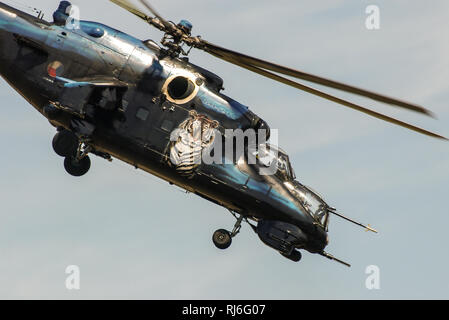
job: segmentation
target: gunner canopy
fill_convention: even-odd
[[[260,165],[273,169],[273,174],[278,177],[301,204],[304,209],[322,226],[327,229],[328,221],[328,206],[321,196],[310,188],[296,181],[296,177],[287,154],[281,149],[269,144],[259,146],[257,151],[253,152]]]

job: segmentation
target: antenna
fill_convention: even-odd
[[[40,19],[42,19],[44,15],[42,10],[36,9],[38,8],[32,7],[30,6],[14,0],[8,0],[8,2],[10,2],[14,4],[16,6],[22,7],[23,9],[38,15],[37,17]]]

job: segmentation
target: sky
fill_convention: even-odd
[[[376,227],[380,234],[369,233],[336,217],[331,217],[328,252],[352,264],[351,269],[306,251],[300,263],[291,262],[263,244],[246,224],[227,251],[216,250],[211,240],[215,229],[232,229],[234,218],[224,209],[116,160],[111,163],[93,156],[91,172],[80,179],[65,174],[62,159],[53,152],[51,144],[55,129],[4,81],[0,79],[0,143],[3,149],[0,164],[0,299],[449,299],[449,260],[447,230],[449,223],[449,143],[417,134],[258,76],[198,51],[192,51],[191,61],[220,75],[225,81],[225,94],[248,106],[279,132],[280,146],[288,152],[299,180],[321,193],[328,203],[347,216]],[[216,44],[267,60],[423,105],[436,113],[437,120],[332,90],[326,91],[449,137],[449,1],[435,0],[431,4],[416,0],[228,1],[207,0],[175,1],[152,0],[153,4],[165,18],[175,21],[188,18],[194,25],[193,32]],[[76,0],[83,20],[98,21],[142,39],[160,40],[163,34],[108,1]],[[380,30],[368,30],[365,25],[367,5],[377,5],[380,10]],[[66,267],[77,265],[80,271],[80,290],[67,290]],[[43,9],[49,19],[59,2],[51,0],[23,0],[19,2]],[[367,267],[375,265],[379,269],[380,289],[370,289],[366,287]]]

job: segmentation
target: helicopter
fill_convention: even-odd
[[[54,151],[64,159],[64,167],[68,174],[78,178],[87,174],[91,166],[90,154],[110,161],[117,159],[225,208],[235,217],[236,221],[231,231],[220,229],[213,233],[212,240],[216,247],[223,250],[228,248],[241,229],[242,223],[247,223],[264,244],[277,251],[287,259],[297,262],[302,258],[302,250],[317,254],[345,265],[351,265],[327,252],[330,216],[335,215],[370,231],[378,232],[371,227],[344,216],[324,200],[316,191],[298,181],[287,153],[269,140],[272,132],[267,122],[244,105],[222,93],[224,82],[218,75],[190,62],[188,55],[192,49],[201,50],[217,58],[265,77],[374,117],[434,138],[447,140],[445,137],[318,90],[293,80],[301,80],[357,95],[429,116],[434,114],[424,107],[246,55],[214,44],[192,34],[193,25],[185,19],[177,23],[164,19],[147,1],[139,0],[144,10],[126,0],[109,0],[164,33],[160,45],[152,40],[142,40],[98,22],[76,20],[72,15],[73,5],[68,1],[61,1],[55,11],[51,22],[44,19],[42,13],[30,14],[0,2],[0,75],[57,129],[52,144]],[[231,153],[220,151],[240,139],[242,148],[230,147]],[[218,161],[203,161],[203,155],[208,155]],[[239,134],[255,133],[241,138]]]

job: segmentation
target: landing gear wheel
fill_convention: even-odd
[[[64,166],[67,172],[68,173],[73,176],[78,177],[85,175],[89,170],[91,166],[91,162],[90,157],[86,156],[78,160],[76,157],[72,156],[68,157],[66,157],[64,161]]]
[[[222,249],[226,249],[230,246],[232,242],[232,238],[230,232],[226,230],[222,229],[215,231],[213,235],[213,242],[217,248]]]
[[[75,156],[79,145],[79,140],[75,134],[67,130],[62,130],[55,135],[53,139],[52,144],[54,150],[59,156],[64,157],[68,157]]]

